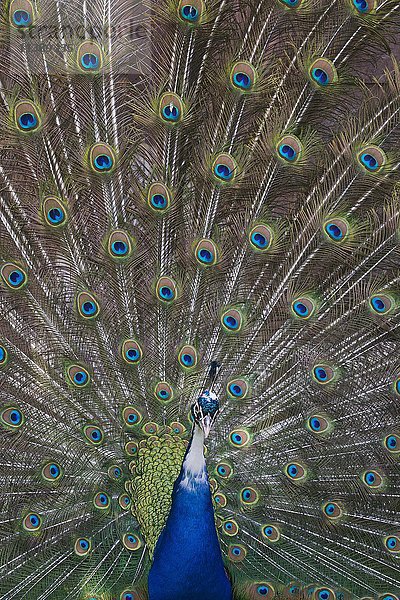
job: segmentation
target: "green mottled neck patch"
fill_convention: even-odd
[[[140,441],[137,461],[131,466],[132,478],[126,485],[126,490],[130,494],[132,502],[131,509],[139,524],[142,533],[146,541],[151,556],[152,556],[159,536],[166,522],[171,507],[173,486],[179,474],[188,442],[178,435],[167,433],[158,434]]]

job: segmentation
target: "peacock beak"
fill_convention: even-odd
[[[211,430],[213,422],[213,420],[210,415],[206,415],[202,418],[201,423],[201,427],[204,433],[204,436],[206,440]]]

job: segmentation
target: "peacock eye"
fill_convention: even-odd
[[[210,239],[201,239],[198,243],[195,249],[195,255],[197,262],[204,266],[212,266],[216,264],[217,260],[217,248],[214,242]]]
[[[28,100],[25,100],[18,103],[15,107],[14,112],[16,125],[21,132],[26,133],[30,133],[36,131],[39,127],[41,123],[39,114],[39,110],[37,106],[32,102]]]
[[[347,238],[349,234],[349,224],[343,219],[337,217],[329,219],[323,224],[323,229],[326,235],[330,241],[341,242]]]
[[[86,291],[78,294],[77,299],[77,305],[78,311],[81,316],[86,319],[93,319],[98,316],[100,309],[99,304],[91,293]]]
[[[337,502],[329,501],[324,504],[323,503],[322,509],[325,516],[329,519],[338,519],[343,516],[343,511],[341,507]]]
[[[66,223],[67,217],[66,209],[58,198],[54,197],[46,197],[43,202],[43,208],[42,208],[45,221],[50,226],[54,228],[63,226]]]
[[[334,368],[330,365],[326,364],[319,364],[314,366],[312,374],[314,381],[318,383],[323,385],[333,381],[335,376],[335,372]]]
[[[172,388],[168,383],[164,382],[159,382],[156,386],[154,391],[156,398],[160,401],[165,403],[171,401],[173,397],[173,392]]]
[[[235,544],[234,546],[233,544],[229,546],[228,553],[228,558],[233,562],[241,562],[246,558],[247,552],[246,548],[243,546],[239,544]]]
[[[296,481],[304,480],[307,474],[307,469],[301,464],[297,462],[291,462],[293,463],[288,463],[285,467],[284,471],[287,477],[291,480]]]
[[[109,237],[107,246],[108,252],[112,258],[117,259],[124,259],[131,255],[132,251],[132,244],[131,240],[129,236],[125,231],[120,230],[116,230],[111,233]]]
[[[108,476],[113,480],[117,480],[121,478],[123,474],[121,468],[116,465],[111,465],[108,469]]]
[[[87,370],[83,367],[79,365],[70,365],[67,370],[67,374],[68,382],[72,384],[73,386],[78,388],[82,388],[86,386],[90,383],[90,376]]]
[[[18,408],[14,407],[9,407],[2,410],[0,414],[0,420],[2,424],[5,428],[12,429],[17,429],[24,424],[24,416],[22,412]]]
[[[242,504],[242,505],[247,506],[253,506],[259,502],[260,496],[258,491],[252,487],[244,487],[240,492],[239,497]]]
[[[382,167],[386,164],[386,156],[382,149],[376,146],[371,145],[364,148],[358,153],[357,158],[359,163],[364,170],[371,173],[376,173],[380,171]]]
[[[384,445],[386,449],[390,452],[400,452],[400,437],[396,434],[391,434],[387,436],[386,436],[384,440]]]
[[[216,473],[220,478],[227,479],[231,478],[233,475],[233,467],[230,463],[226,462],[219,462],[216,468]]]
[[[129,508],[131,504],[131,500],[130,497],[126,494],[122,494],[121,496],[120,494],[118,501],[121,508],[125,510]]]
[[[313,62],[309,70],[310,77],[315,84],[320,87],[325,87],[337,81],[337,72],[335,67],[332,62],[328,60],[323,58],[319,58]]]
[[[170,427],[172,431],[175,435],[182,435],[186,432],[186,428],[180,423],[175,421],[170,423]]]
[[[362,476],[362,480],[365,485],[371,489],[377,489],[382,487],[383,485],[383,476],[376,470],[371,470],[365,471]]]
[[[90,149],[89,155],[90,165],[93,170],[98,173],[104,173],[111,172],[115,166],[116,162],[114,153],[112,149],[107,143],[100,142],[93,145]]]
[[[136,457],[138,453],[139,449],[139,447],[137,443],[133,441],[130,441],[125,444],[124,448],[125,452],[128,456]]]
[[[279,541],[281,536],[280,530],[277,526],[269,524],[262,526],[261,532],[263,537],[269,542],[274,543]]]
[[[163,94],[160,100],[159,107],[159,112],[162,119],[166,122],[171,124],[175,124],[181,121],[183,116],[183,105],[182,101],[176,93],[168,92]]]
[[[31,512],[26,515],[23,520],[22,525],[24,530],[28,532],[33,533],[39,531],[42,525],[42,519],[40,515],[36,513]]]
[[[147,193],[147,201],[150,208],[155,211],[162,214],[169,208],[171,200],[171,194],[167,187],[163,184],[158,182],[152,184],[149,189]]]
[[[280,0],[281,3],[290,8],[295,8],[301,4],[302,0]]]
[[[8,361],[8,352],[6,348],[4,346],[0,345],[0,367],[5,365]]]
[[[387,550],[392,553],[400,553],[400,539],[398,536],[394,535],[389,535],[391,536],[387,536],[384,540],[384,544]]]
[[[308,419],[307,424],[308,429],[314,433],[320,434],[326,432],[329,428],[329,422],[326,418],[319,415],[313,415]]]
[[[142,350],[140,346],[137,341],[130,339],[123,342],[121,351],[122,357],[127,364],[138,364],[142,357]]]
[[[317,588],[314,592],[314,597],[318,600],[335,600],[336,597],[333,591],[327,588]]]
[[[233,181],[236,174],[237,169],[237,165],[235,160],[231,155],[224,153],[220,153],[215,159],[213,163],[212,170],[214,177],[220,182],[225,183]]]
[[[352,4],[359,14],[367,14],[371,12],[375,9],[376,5],[376,1],[374,0],[352,0]]]
[[[110,505],[110,497],[106,493],[101,491],[101,492],[96,493],[93,500],[94,505],[97,509],[102,510],[108,509]]]
[[[1,275],[4,282],[10,289],[17,290],[22,288],[27,282],[27,276],[25,272],[22,268],[18,266],[14,263],[5,263],[1,268]]]
[[[140,600],[138,596],[132,591],[127,590],[123,592],[122,592],[120,596],[120,600]]]
[[[58,464],[50,462],[45,465],[42,469],[42,476],[45,480],[49,482],[53,482],[57,481],[62,477],[63,473],[62,469],[61,468]]]
[[[87,41],[82,43],[78,50],[77,57],[78,61],[78,65],[81,71],[85,72],[89,72],[98,71],[101,65],[102,59],[102,52],[99,46],[96,42],[92,41]]]
[[[227,499],[224,493],[219,492],[214,495],[214,500],[218,507],[219,508],[225,508],[227,504]]]
[[[259,252],[263,252],[269,249],[273,239],[273,233],[270,227],[266,225],[260,224],[253,227],[250,231],[249,235],[250,247],[255,251]]]
[[[127,406],[122,410],[122,415],[124,422],[127,426],[133,426],[139,424],[142,420],[142,416],[140,412],[132,406]]]
[[[381,293],[380,294],[374,295],[370,297],[369,302],[372,311],[376,313],[381,315],[389,313],[393,309],[395,305],[394,299],[387,294]]]
[[[249,92],[253,88],[256,78],[256,73],[254,67],[249,63],[241,61],[243,62],[236,62],[231,71],[230,77],[231,85],[236,89],[242,92]]]
[[[158,434],[159,430],[159,426],[154,422],[147,422],[142,428],[143,433],[149,436],[156,435]]]
[[[10,24],[17,29],[21,29],[29,27],[33,25],[34,21],[34,9],[31,0],[12,0],[9,4],[9,16]]]
[[[249,594],[248,598],[263,598],[270,599],[276,596],[274,587],[268,582],[255,582],[257,583],[250,584],[248,588]]]
[[[296,299],[292,302],[291,309],[295,316],[301,319],[306,319],[310,318],[313,314],[315,310],[315,304],[313,300],[309,297],[304,296]]]
[[[191,2],[187,2],[187,0],[180,0],[178,8],[178,13],[180,18],[185,22],[192,25],[199,23],[204,12],[204,4],[203,0],[192,0]]]
[[[141,540],[137,534],[132,532],[127,532],[129,533],[124,534],[122,540],[123,544],[127,550],[134,551],[138,550],[142,545],[142,544]]]
[[[249,386],[247,382],[243,379],[235,379],[227,383],[227,392],[229,397],[235,399],[243,399],[247,397],[249,390]]]
[[[171,303],[176,299],[177,295],[177,290],[175,282],[171,278],[164,276],[159,279],[157,283],[156,288],[157,295],[160,300],[165,303]]]
[[[221,322],[223,326],[226,331],[232,333],[236,333],[240,331],[242,327],[243,323],[243,317],[241,313],[238,309],[229,309],[222,314],[221,318]]]
[[[90,553],[91,549],[91,541],[89,538],[81,537],[75,541],[74,548],[75,554],[82,557],[86,556]]]
[[[302,150],[302,145],[299,139],[292,135],[286,135],[279,141],[276,147],[277,152],[279,157],[285,162],[294,163],[300,158]]]
[[[238,525],[236,521],[232,519],[225,521],[222,525],[222,529],[225,534],[229,536],[234,536],[238,534],[239,529]]]
[[[238,448],[242,448],[248,446],[251,441],[251,436],[248,430],[244,429],[237,429],[232,431],[229,435],[229,440],[232,445]]]
[[[86,425],[83,431],[86,438],[91,444],[96,445],[100,445],[104,440],[104,434],[101,428],[93,425]]]
[[[181,348],[178,355],[178,359],[180,366],[186,369],[190,369],[194,368],[197,364],[198,358],[196,349],[192,346],[186,345]]]

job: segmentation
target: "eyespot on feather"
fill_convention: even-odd
[[[114,230],[110,235],[108,240],[107,249],[110,256],[114,259],[120,260],[128,258],[132,254],[133,246],[129,235],[125,231],[121,230]]]
[[[322,511],[324,516],[330,520],[334,521],[335,520],[339,520],[343,515],[343,509],[341,505],[336,501],[328,500],[322,506]]]
[[[228,397],[232,399],[240,400],[244,399],[248,396],[249,390],[249,384],[245,379],[241,378],[237,378],[229,381],[226,388]]]
[[[266,252],[270,247],[273,240],[273,233],[271,228],[266,225],[262,224],[255,225],[250,231],[249,236],[250,248],[254,251],[260,253]]]
[[[98,303],[94,296],[90,292],[87,291],[78,293],[76,302],[78,311],[81,317],[85,319],[90,320],[96,318],[100,312],[100,308]]]
[[[121,468],[117,465],[111,465],[108,469],[107,474],[108,472],[108,477],[113,480],[120,480],[123,476],[123,472]]]
[[[336,600],[336,596],[334,592],[334,591],[329,588],[325,587],[317,587],[314,591],[312,596],[313,600]]]
[[[385,537],[383,541],[385,548],[392,554],[399,554],[400,552],[400,537],[397,535],[392,534],[390,535]]]
[[[309,75],[311,79],[317,86],[323,88],[329,86],[338,81],[338,77],[336,69],[332,62],[324,58],[319,58],[314,61],[311,65],[309,69]]]
[[[77,53],[77,63],[80,70],[85,73],[96,73],[101,69],[103,61],[103,56],[102,51],[99,45],[94,41],[89,40],[82,43],[79,47]]]
[[[9,6],[9,21],[11,26],[17,29],[22,29],[30,27],[35,24],[35,14],[34,10],[33,5],[29,0],[12,0]]]
[[[123,493],[125,494],[121,494],[118,499],[119,504],[122,509],[125,510],[129,509],[131,505],[131,500],[129,496],[130,495]]]
[[[238,534],[239,530],[239,527],[237,523],[234,519],[230,519],[225,521],[222,523],[222,531],[228,536],[232,537]]]
[[[183,103],[180,97],[176,94],[172,92],[165,92],[161,97],[159,103],[159,114],[162,120],[167,123],[171,125],[177,124],[182,120],[184,108]]]
[[[358,152],[357,159],[363,170],[372,173],[378,173],[383,167],[387,161],[386,155],[382,149],[377,146],[373,145],[368,145]]]
[[[137,443],[133,441],[130,441],[126,443],[124,448],[125,452],[128,456],[131,456],[135,457],[138,455],[139,447]]]
[[[178,7],[178,14],[180,19],[184,22],[190,25],[196,25],[201,23],[205,11],[204,2],[201,0],[193,0],[189,1],[185,0],[180,0]]]
[[[317,383],[321,385],[325,385],[333,381],[335,377],[335,370],[331,365],[324,363],[321,364],[318,364],[314,366],[312,370],[312,374],[313,380]]]
[[[92,548],[92,544],[90,539],[85,537],[80,537],[76,539],[74,546],[74,551],[77,556],[82,557],[86,556],[90,553]]]
[[[237,448],[242,448],[246,447],[250,444],[252,440],[252,436],[248,430],[243,428],[239,428],[232,431],[229,435],[229,443],[233,446]]]
[[[281,537],[280,529],[275,525],[270,524],[266,524],[261,527],[261,531],[262,537],[268,541],[270,543],[275,543],[279,541]]]
[[[123,535],[122,541],[125,548],[130,551],[137,551],[142,545],[141,539],[140,538],[136,533],[132,532],[128,532]]]
[[[237,171],[237,164],[234,158],[229,154],[225,153],[221,153],[216,156],[213,162],[212,168],[212,172],[216,180],[220,183],[228,183],[233,181],[236,175]]]
[[[319,415],[312,415],[307,421],[307,427],[311,432],[315,434],[319,434],[326,433],[330,428],[330,424],[327,418]]]
[[[149,188],[147,194],[147,202],[150,208],[157,213],[162,214],[169,209],[171,202],[171,193],[167,187],[163,184],[158,182],[154,182]]]
[[[386,436],[385,436],[383,444],[384,444],[385,449],[392,453],[399,453],[400,451],[400,437],[398,434],[392,433]]]
[[[0,422],[6,429],[17,430],[25,423],[25,419],[24,415],[20,409],[14,406],[9,407],[5,408],[0,412]]]
[[[239,500],[242,506],[247,507],[252,507],[259,503],[260,498],[260,494],[255,488],[250,486],[247,486],[240,490],[239,495]]]
[[[243,316],[240,310],[233,308],[223,311],[221,318],[221,323],[225,331],[229,333],[238,333],[242,329],[243,323]]]
[[[158,299],[162,302],[166,304],[172,303],[176,299],[177,295],[177,288],[175,283],[170,277],[164,276],[157,281],[156,287],[156,291]]]
[[[67,369],[67,382],[78,388],[82,388],[87,386],[90,382],[90,375],[88,371],[84,367],[80,365],[70,365]]]
[[[222,461],[217,464],[215,469],[215,473],[219,478],[224,479],[229,479],[233,476],[234,472],[233,465],[230,463],[226,461]]]
[[[350,0],[350,3],[352,7],[357,13],[361,15],[365,15],[374,12],[376,9],[376,0]]]
[[[243,545],[239,544],[231,544],[228,549],[228,557],[231,562],[236,563],[242,562],[246,557],[247,553],[246,549]]]
[[[104,441],[104,433],[102,429],[96,425],[89,424],[84,426],[83,431],[84,435],[88,441],[93,445],[97,446],[101,445]]]
[[[192,369],[196,367],[198,361],[197,352],[194,346],[186,345],[181,348],[178,355],[178,359],[180,366],[186,370]]]
[[[260,598],[264,598],[269,599],[275,598],[276,596],[275,590],[271,583],[262,581],[258,582],[252,583],[246,586],[249,600],[256,600]]]
[[[195,250],[195,256],[196,260],[201,266],[208,267],[213,266],[217,263],[218,257],[218,253],[216,245],[211,239],[201,239],[197,244]]]
[[[0,346],[0,367],[5,366],[7,363],[9,359],[9,355],[7,350],[5,346],[1,345]]]
[[[186,433],[186,428],[180,423],[176,421],[170,423],[170,427],[172,431],[173,434],[178,435],[182,435]]]
[[[63,470],[59,464],[54,462],[47,462],[43,467],[41,473],[44,480],[50,483],[58,482],[63,476]]]
[[[173,398],[173,390],[171,386],[166,382],[164,381],[160,381],[162,382],[158,382],[154,389],[154,394],[159,401],[165,403],[171,402]]]
[[[153,422],[147,422],[142,428],[142,432],[146,435],[150,436],[155,435],[157,435],[159,431],[159,427],[157,423]]]
[[[292,302],[291,306],[291,310],[294,316],[300,319],[305,320],[309,319],[314,313],[316,309],[316,305],[312,298],[305,296],[297,298]]]
[[[221,492],[218,492],[214,494],[214,501],[216,504],[218,508],[225,508],[227,504],[227,500],[226,495]]]
[[[394,309],[396,304],[394,298],[390,295],[383,292],[370,296],[369,301],[369,305],[372,312],[379,315],[384,315],[390,313]]]
[[[90,149],[89,154],[89,161],[91,169],[95,172],[99,174],[104,174],[112,172],[116,165],[116,160],[114,152],[111,147],[107,144],[103,142],[95,143]]]
[[[34,512],[30,512],[24,517],[22,522],[22,526],[25,531],[29,533],[37,533],[41,529],[43,522],[42,517],[38,514]]]
[[[30,100],[24,100],[19,102],[15,105],[14,112],[14,117],[16,126],[20,132],[25,133],[32,133],[36,131],[40,128],[41,124],[41,120],[39,108]]]
[[[13,290],[18,290],[23,288],[27,283],[27,275],[24,269],[20,266],[14,263],[10,262],[2,265],[1,270],[1,276],[3,280],[7,287]]]
[[[142,357],[142,350],[138,342],[132,339],[124,341],[121,348],[121,353],[122,357],[126,363],[131,364],[138,364]]]
[[[95,495],[93,499],[93,503],[96,509],[103,511],[103,510],[107,510],[110,506],[110,498],[107,493],[103,491],[98,491]]]
[[[303,0],[278,0],[286,7],[292,9],[299,7],[302,3]]]
[[[325,235],[328,240],[339,244],[346,240],[349,237],[350,229],[348,222],[342,218],[337,217],[335,218],[330,218],[325,221],[323,225],[323,231]]]
[[[375,469],[371,469],[364,472],[361,477],[362,481],[366,487],[372,490],[378,490],[382,488],[384,483],[384,479],[381,473]]]
[[[134,407],[130,405],[124,408],[122,412],[122,417],[125,424],[126,425],[130,427],[140,424],[142,420],[142,414]]]
[[[280,159],[285,162],[290,163],[295,163],[301,156],[303,148],[301,141],[297,137],[293,135],[284,135],[279,141],[276,146],[276,151]]]
[[[241,61],[234,64],[231,70],[230,75],[230,81],[232,86],[237,90],[241,92],[250,92],[253,88],[256,81],[256,72],[253,66],[249,62]]]
[[[284,469],[284,472],[288,479],[292,481],[302,481],[306,478],[307,474],[307,470],[305,466],[298,462],[292,461],[294,462],[287,463]]]
[[[53,196],[49,196],[43,200],[42,209],[43,216],[46,224],[53,228],[62,228],[66,224],[68,215],[66,208],[59,198]]]

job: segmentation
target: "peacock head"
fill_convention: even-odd
[[[216,394],[208,390],[205,390],[192,406],[192,413],[194,421],[202,430],[204,433],[205,438],[207,438],[210,432],[219,412],[219,403]]]

